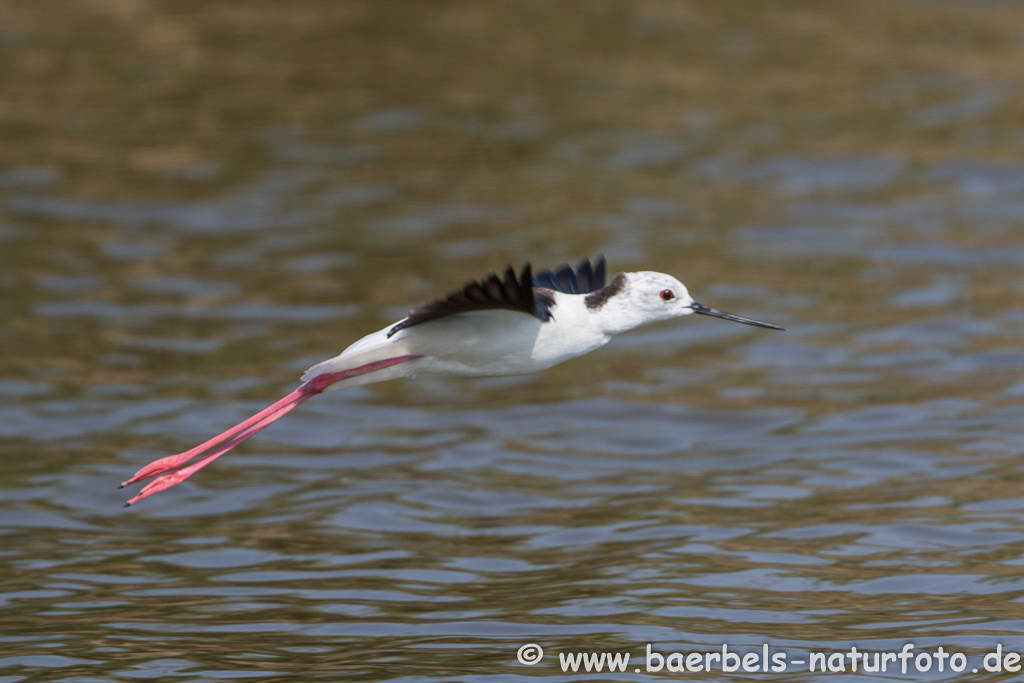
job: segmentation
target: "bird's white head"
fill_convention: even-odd
[[[608,286],[587,296],[586,304],[589,309],[600,317],[602,327],[607,335],[617,334],[647,323],[662,321],[693,314],[708,315],[746,324],[778,330],[783,328],[726,313],[695,302],[684,285],[674,277],[661,273],[645,271],[617,275]]]

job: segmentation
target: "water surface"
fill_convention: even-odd
[[[1024,12],[1010,3],[857,3],[780,6],[743,3],[440,4],[351,2],[255,6],[81,3],[0,9],[5,95],[0,108],[0,583],[0,682],[224,679],[405,681],[634,680],[698,675],[713,681],[745,674],[643,671],[643,652],[770,651],[805,660],[814,652],[954,651],[970,658],[966,672],[886,672],[891,679],[968,680],[990,650],[1024,651],[1024,500],[1020,493],[1024,231],[1024,131],[1020,123]],[[150,459],[191,447],[291,391],[303,369],[402,316],[408,307],[512,262],[545,267],[601,252],[615,271],[656,269],[679,276],[702,303],[788,327],[782,334],[705,318],[641,328],[593,354],[535,376],[473,380],[418,378],[319,397],[186,483],[125,511],[116,485]],[[628,673],[562,673],[558,653],[631,652]],[[536,667],[517,663],[516,650],[534,642],[548,653]],[[781,679],[831,680],[795,664]]]

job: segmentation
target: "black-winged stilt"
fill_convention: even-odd
[[[458,291],[413,309],[406,318],[358,341],[336,357],[313,366],[302,376],[303,385],[262,411],[191,450],[153,461],[120,486],[124,487],[161,474],[127,502],[126,506],[180,483],[318,393],[422,373],[470,376],[491,376],[533,373],[600,348],[613,336],[644,324],[697,313],[774,330],[783,328],[722,312],[694,302],[683,284],[671,276],[654,272],[620,273],[605,285],[605,259],[600,256],[593,265],[585,258],[574,269],[565,264],[556,270],[532,274],[528,263],[518,276],[510,266],[502,279],[493,273],[483,280],[470,282]],[[201,461],[181,466],[205,453]]]

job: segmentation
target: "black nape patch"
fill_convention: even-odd
[[[590,310],[595,310],[599,309],[605,305],[609,299],[621,292],[625,288],[626,282],[626,275],[620,272],[608,285],[586,296],[585,301],[586,307]]]

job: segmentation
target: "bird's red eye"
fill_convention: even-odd
[[[669,289],[661,291],[660,296],[664,301],[668,301],[672,300],[675,296],[674,292]]]

